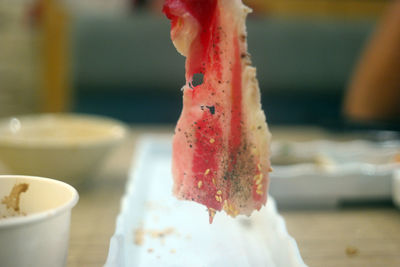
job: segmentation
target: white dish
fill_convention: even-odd
[[[88,178],[98,165],[105,157],[111,149],[121,142],[126,135],[126,127],[121,123],[111,119],[95,116],[71,114],[36,114],[4,119],[0,121],[0,160],[12,174],[33,175],[56,178],[75,185],[80,184]]]
[[[392,178],[394,170],[400,167],[400,162],[396,162],[396,157],[400,156],[400,141],[390,141],[377,143],[359,140],[344,142],[338,142],[321,140],[306,142],[274,142],[272,148],[272,161],[274,170],[271,174],[270,193],[278,202],[278,206],[293,207],[313,207],[318,206],[322,207],[335,206],[343,202],[378,201],[392,199]]]
[[[26,176],[12,176],[0,175],[0,266],[14,266],[23,267],[38,266],[45,267],[64,266],[66,262],[68,247],[71,209],[75,206],[78,201],[78,193],[74,188],[63,182],[45,178]],[[9,196],[14,186],[23,184],[27,184],[27,192],[21,193],[18,212],[6,205],[7,202],[3,203]]]
[[[180,201],[172,196],[171,157],[171,139],[151,136],[142,139],[138,144],[135,163],[132,168],[127,187],[127,191],[122,200],[121,211],[117,219],[116,231],[111,239],[106,267],[151,266],[212,266],[231,267],[238,266],[242,267],[251,266],[282,266],[286,267],[305,266],[295,241],[288,233],[283,219],[277,212],[274,200],[269,198],[267,206],[256,212],[250,217],[240,216],[234,219],[222,213],[216,214],[213,224],[209,224],[207,211],[202,205],[187,201]]]
[[[395,204],[400,210],[400,168],[396,170],[393,175],[392,189],[393,197],[393,201]]]

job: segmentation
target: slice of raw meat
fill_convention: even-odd
[[[186,57],[186,84],[183,88],[183,109],[176,128],[173,143],[173,160],[174,194],[179,198],[198,202],[208,207],[211,223],[216,211],[223,210],[233,217],[242,214],[250,215],[254,209],[259,210],[266,202],[270,167],[269,154],[270,135],[260,101],[260,95],[255,68],[251,66],[250,57],[247,50],[245,19],[251,10],[242,4],[241,0],[165,0],[163,11],[171,21],[171,38],[178,51]],[[193,78],[195,74],[203,74],[202,84],[193,86]]]

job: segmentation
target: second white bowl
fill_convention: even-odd
[[[38,114],[4,119],[0,121],[0,160],[10,172],[17,174],[50,177],[55,177],[71,184],[78,185],[93,174],[93,172],[110,151],[125,138],[127,131],[125,126],[120,122],[107,118],[96,116],[65,114]]]

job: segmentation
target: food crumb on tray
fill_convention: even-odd
[[[134,243],[137,245],[142,245],[144,241],[144,232],[142,228],[139,228],[135,230],[134,235]]]
[[[165,237],[174,233],[178,234],[173,227],[168,227],[162,230],[158,230],[152,229],[146,230],[141,227],[140,227],[134,230],[134,243],[137,245],[143,245],[145,237],[145,235],[147,235],[155,239],[158,238],[163,243],[164,243],[164,239]],[[148,252],[150,252],[149,249]]]
[[[163,238],[168,235],[169,235],[175,232],[174,228],[170,227],[167,228],[163,230],[148,230],[147,233],[148,233],[154,238]]]

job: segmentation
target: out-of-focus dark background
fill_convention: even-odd
[[[7,116],[19,113],[65,111],[106,115],[131,123],[173,123],[177,121],[181,108],[181,88],[184,83],[184,58],[176,52],[169,37],[170,27],[169,22],[161,12],[162,1],[154,0],[131,1],[125,0],[103,1],[95,0],[50,0],[24,1],[0,0],[0,116]],[[347,85],[362,50],[376,23],[389,1],[377,0],[248,0],[244,1],[255,11],[248,17],[248,40],[253,62],[256,67],[262,93],[262,101],[269,123],[273,125],[292,124],[316,125],[337,129],[349,127],[342,113],[342,104]]]

